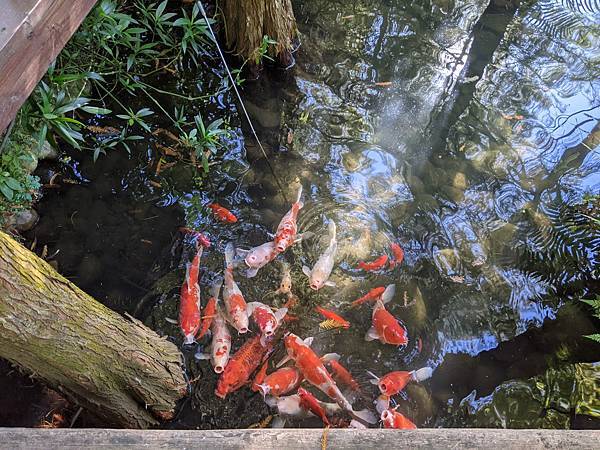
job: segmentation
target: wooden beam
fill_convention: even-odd
[[[0,449],[25,449],[29,450],[46,449],[82,448],[89,449],[101,448],[105,450],[114,448],[141,449],[155,448],[168,449],[197,448],[282,450],[301,449],[320,449],[322,443],[323,429],[208,430],[200,431],[166,430],[65,429],[0,428]],[[332,450],[347,449],[379,449],[454,448],[465,449],[489,448],[506,450],[520,449],[599,449],[600,430],[537,430],[471,429],[438,429],[396,430],[374,429],[365,430],[343,429],[330,429],[327,434],[327,448]]]
[[[0,10],[0,133],[4,131],[51,64],[94,5],[97,0],[2,0]]]

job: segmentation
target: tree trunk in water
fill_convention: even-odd
[[[0,231],[0,356],[26,369],[74,402],[79,404],[111,425],[144,429],[174,417],[175,403],[187,393],[187,387],[181,367],[181,356],[176,346],[162,338],[136,320],[128,321],[92,298],[56,272],[51,266]]]
[[[289,65],[291,58],[292,42],[297,33],[296,22],[292,7],[291,0],[225,0],[223,11],[225,19],[226,45],[243,58],[255,62],[258,55],[258,50],[265,35],[278,42],[275,46],[269,48],[270,56],[279,58],[283,65]]]

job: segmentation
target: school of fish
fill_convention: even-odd
[[[180,230],[193,238],[195,253],[191,262],[186,263],[186,275],[180,291],[179,324],[185,346],[200,341],[206,352],[198,351],[195,358],[209,360],[215,373],[220,374],[214,394],[221,399],[245,386],[262,395],[266,403],[278,413],[277,426],[283,426],[287,418],[317,417],[326,426],[343,423],[349,426],[362,428],[379,422],[384,428],[415,429],[415,424],[391,405],[394,396],[402,392],[408,383],[420,383],[431,377],[432,369],[426,367],[411,371],[394,371],[380,377],[370,372],[371,382],[377,386],[381,395],[374,400],[373,407],[358,410],[352,405],[357,399],[366,399],[365,389],[341,363],[339,354],[318,355],[311,346],[314,338],[302,338],[284,329],[298,318],[288,312],[301,301],[293,294],[290,264],[282,260],[282,280],[275,294],[285,296],[287,300],[283,307],[277,308],[259,301],[247,301],[235,280],[236,275],[242,273],[249,278],[254,277],[260,269],[276,259],[295,244],[313,235],[308,232],[299,235],[297,220],[303,205],[301,186],[295,200],[278,225],[271,241],[247,250],[236,248],[231,241],[225,245],[223,274],[211,281],[208,299],[202,308],[199,279],[203,250],[211,245],[209,240],[200,232],[185,227]],[[393,346],[406,346],[410,340],[407,329],[386,307],[395,297],[395,284],[372,288],[361,297],[348,303],[348,308],[358,308],[368,303],[372,305],[371,326],[366,332],[365,340]],[[315,291],[337,285],[330,279],[335,266],[338,245],[336,223],[329,219],[327,245],[312,267],[302,266],[302,271],[308,279],[308,286]],[[383,254],[371,261],[360,261],[355,269],[367,272],[379,272],[395,269],[404,260],[404,252],[398,243],[391,242],[388,254]],[[314,312],[323,319],[319,324],[320,330],[347,329],[354,326],[339,313],[316,305]],[[215,202],[208,205],[217,221],[226,224],[238,223],[238,219],[233,212]],[[233,355],[231,327],[236,331],[235,335],[252,334]],[[277,363],[269,358],[277,347],[284,348],[287,356]],[[341,416],[351,419],[345,422],[331,420]],[[328,403],[319,399],[318,395],[328,398]],[[222,289],[222,302],[218,301]]]

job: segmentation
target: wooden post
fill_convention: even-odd
[[[5,130],[51,64],[94,5],[97,0],[2,0],[0,8],[0,133]]]
[[[187,388],[181,366],[181,355],[176,346],[133,319],[128,320],[96,301],[58,273],[48,264],[4,233],[0,231],[0,356],[22,367],[71,400],[84,407],[111,425],[134,428],[145,428],[173,418],[176,402],[186,394]]]

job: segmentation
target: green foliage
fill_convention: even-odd
[[[277,44],[277,41],[271,39],[268,35],[264,35],[260,45],[256,52],[255,63],[256,65],[260,64],[263,58],[273,61],[272,57],[268,56],[269,47]]]
[[[223,119],[218,119],[205,126],[201,116],[199,114],[194,117],[195,127],[188,132],[182,130],[179,138],[183,146],[195,152],[195,156],[201,159],[202,165],[205,173],[209,172],[209,156],[216,154],[221,145],[221,138],[229,135],[229,132],[226,128],[222,128],[224,121]]]
[[[600,295],[596,295],[595,299],[582,299],[581,301],[589,305],[592,309],[592,313],[595,318],[600,319]],[[600,343],[600,334],[596,334],[588,335],[586,337]]]

